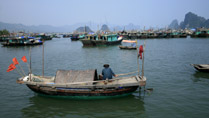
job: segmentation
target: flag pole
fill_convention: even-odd
[[[15,56],[12,60],[14,64],[15,65],[19,65],[20,68],[24,76],[26,76],[23,69],[22,68],[20,64],[16,58]],[[17,66],[16,68],[18,69]]]
[[[16,68],[16,70],[18,73],[19,74],[21,75],[19,76],[25,77],[20,73],[22,72],[18,72],[20,71]]]
[[[42,75],[44,78],[44,38],[43,40],[43,44],[42,57]]]
[[[27,65],[30,73],[30,67],[27,61]]]
[[[23,73],[24,76],[26,76],[26,75],[20,64],[21,63],[18,64],[20,68]]]
[[[140,72],[139,59],[139,49],[138,48],[140,47],[136,46],[137,50],[137,59],[138,71],[138,75],[140,78]]]
[[[31,47],[30,45],[29,54],[29,62],[30,60],[29,72],[29,74],[30,72],[29,77],[31,81],[32,68],[31,70]]]
[[[19,71],[17,67],[15,67],[15,66],[12,62],[12,65],[11,63],[7,70],[7,72],[9,72],[16,69],[17,73],[21,76],[24,77],[20,71]]]

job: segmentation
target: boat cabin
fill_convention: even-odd
[[[78,82],[93,81],[98,80],[97,74],[97,70],[96,69],[94,70],[58,70],[56,73],[55,79],[54,82],[56,84],[73,83]],[[91,84],[93,83],[88,83]]]

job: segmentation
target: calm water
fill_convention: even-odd
[[[16,79],[20,76],[14,71],[8,73],[6,72],[7,68],[12,62],[12,57],[17,57],[17,58],[26,72],[28,72],[27,65],[20,60],[22,56],[29,57],[29,47],[0,47],[0,108],[0,118],[8,118],[15,117],[20,118],[24,117],[37,118],[43,117],[58,118],[70,117],[75,118],[87,118],[102,117],[107,118],[126,117],[147,118],[156,117],[160,118],[164,117],[175,118],[205,118],[209,116],[209,74],[205,73],[197,72],[190,64],[194,63],[203,64],[209,63],[209,39],[196,39],[186,38],[184,39],[152,39],[146,40],[145,65],[145,75],[147,78],[147,88],[152,88],[155,90],[151,93],[140,93],[137,91],[128,97],[99,100],[84,100],[58,99],[39,96],[35,94],[24,85],[17,84]],[[137,70],[136,51],[132,50],[120,50],[117,46],[86,48],[82,47],[82,43],[80,41],[72,42],[68,39],[64,39],[54,39],[45,43],[45,75],[55,75],[57,69],[77,69],[81,70],[88,69],[97,69],[98,73],[101,73],[103,64],[108,63],[115,73],[118,74],[131,72]],[[42,46],[32,46],[32,71],[36,74],[42,74]],[[143,44],[144,40],[139,40],[137,44]]]

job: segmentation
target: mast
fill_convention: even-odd
[[[30,45],[29,54],[30,61],[29,72],[30,70],[29,75],[29,79],[31,80],[32,69],[31,68],[31,47]]]
[[[44,78],[44,40],[43,38],[43,42],[42,55],[42,75]]]
[[[84,36],[86,32],[86,26],[85,24],[84,31]]]
[[[139,49],[136,44],[137,52],[137,59],[138,71],[138,75],[140,78],[140,72],[139,59]]]
[[[144,41],[143,56],[142,59],[142,79],[144,75],[144,57],[145,51],[146,41]]]

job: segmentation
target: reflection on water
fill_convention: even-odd
[[[56,99],[44,97],[36,96],[29,98],[30,104],[30,106],[24,108],[20,111],[22,112],[24,117],[76,117],[103,117],[108,116],[108,118],[111,117],[118,117],[118,116],[122,117],[139,116],[139,117],[144,115],[145,110],[144,106],[144,102],[138,98],[134,97],[136,96],[131,95],[123,98],[98,100],[78,100],[60,99]]]
[[[209,73],[196,71],[193,75],[194,78],[193,79],[194,82],[201,81],[201,79],[209,79]]]
[[[192,75],[196,78],[204,78],[209,79],[209,73],[201,72],[197,71]]]

